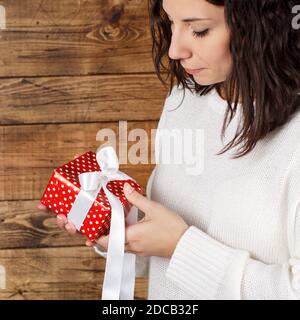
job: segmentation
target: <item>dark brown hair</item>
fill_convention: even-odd
[[[224,6],[225,18],[230,30],[230,50],[232,57],[232,67],[226,81],[208,86],[203,86],[196,83],[191,76],[186,74],[179,61],[170,59],[168,55],[172,34],[170,22],[162,7],[162,0],[149,0],[149,7],[150,25],[153,42],[152,52],[155,69],[158,77],[165,87],[170,76],[169,93],[170,95],[175,81],[185,89],[193,90],[198,94],[205,95],[215,87],[220,96],[222,87],[228,105],[222,129],[222,139],[225,135],[225,130],[235,115],[238,102],[242,100],[242,122],[234,138],[217,154],[221,154],[238,145],[240,150],[234,158],[238,158],[251,151],[259,140],[263,138],[270,132],[286,123],[294,112],[300,108],[300,48],[300,30],[292,29],[292,8],[299,1],[275,0],[205,0],[210,3],[219,6]],[[166,81],[161,77],[166,70]]]

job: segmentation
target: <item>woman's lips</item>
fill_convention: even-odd
[[[190,74],[193,75],[194,75],[200,72],[206,68],[196,69],[186,69],[185,67],[185,71]]]

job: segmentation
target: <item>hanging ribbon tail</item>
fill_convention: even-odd
[[[136,255],[137,254],[129,253],[125,253],[123,268],[122,281],[120,295],[120,300],[134,300],[135,278]],[[138,208],[134,206],[132,206],[128,215],[126,219],[127,224],[130,225],[137,223],[138,215]]]
[[[136,275],[135,269],[136,265],[136,254],[128,253],[124,253],[124,258],[123,265],[122,280],[120,292],[120,300],[133,300],[134,298],[135,281]],[[127,225],[131,225],[137,223],[138,217],[138,208],[132,206],[132,207],[126,219]],[[93,245],[94,249],[96,253],[100,255],[106,259],[108,253],[100,249],[98,245]]]
[[[125,237],[125,225],[124,210],[122,205],[119,199],[109,192],[105,186],[102,186],[111,205],[111,212],[110,235],[108,238],[108,246],[104,279],[103,283],[102,296],[102,300],[119,300],[119,298],[121,287],[123,264],[124,259]]]

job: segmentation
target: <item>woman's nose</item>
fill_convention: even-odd
[[[182,35],[173,33],[171,42],[168,53],[170,59],[177,60],[187,59],[190,58],[192,54],[190,49],[189,48],[185,43]]]

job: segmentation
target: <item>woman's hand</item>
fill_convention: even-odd
[[[160,256],[169,258],[171,257],[180,238],[189,227],[181,217],[173,211],[165,207],[159,203],[151,200],[143,196],[133,188],[131,193],[130,188],[126,190],[126,186],[132,187],[126,183],[123,190],[126,197],[131,204],[134,205],[143,212],[144,212],[145,216],[135,224],[127,226],[125,230],[125,251],[128,252],[134,253],[141,256]],[[100,237],[95,241],[99,244],[107,251],[109,235]]]

